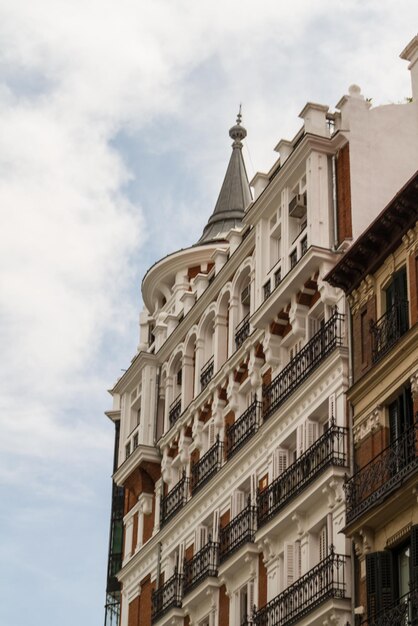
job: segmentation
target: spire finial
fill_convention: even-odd
[[[242,114],[242,104],[240,103],[239,107],[239,111],[237,116],[237,120],[236,121],[237,125],[239,125],[241,124]]]
[[[229,132],[230,137],[234,140],[233,147],[236,148],[242,148],[242,139],[246,138],[247,133],[246,129],[241,125],[242,115],[242,105],[240,102],[239,110],[236,121],[236,125],[231,128]]]

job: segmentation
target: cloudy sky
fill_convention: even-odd
[[[334,105],[354,82],[375,105],[401,101],[410,94],[409,71],[398,55],[418,30],[417,0],[272,1],[122,0],[0,0],[0,205],[1,209],[0,314],[1,358],[0,421],[0,544],[1,582],[0,623],[5,626],[98,626],[103,625],[112,456],[112,425],[102,413],[111,406],[108,390],[136,352],[141,278],[148,266],[166,253],[195,242],[213,208],[230,153],[229,127],[234,123],[239,103],[243,102],[243,121],[248,133],[244,154],[250,176],[273,165],[274,147],[281,137],[291,138],[299,126],[298,114],[308,100]]]

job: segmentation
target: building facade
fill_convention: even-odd
[[[346,523],[344,480],[350,471],[349,418],[346,395],[349,384],[349,336],[344,291],[324,280],[339,258],[415,170],[418,159],[418,93],[411,103],[372,108],[355,85],[331,113],[327,106],[309,103],[301,110],[302,127],[292,141],[281,140],[276,148],[280,155],[268,173],[257,174],[252,181],[253,199],[242,156],[242,142],[247,134],[239,118],[230,131],[232,153],[216,206],[199,241],[189,248],[172,254],[151,266],[142,283],[144,309],[140,317],[140,342],[137,355],[112,390],[113,408],[107,413],[115,424],[116,441],[106,623],[124,626],[179,624],[179,626],[351,624],[353,589],[351,542],[342,532]],[[409,60],[414,90],[418,83],[418,41],[416,37],[402,55]]]
[[[352,247],[327,277],[333,285],[341,287],[348,294],[352,324],[352,365],[353,383],[347,393],[353,416],[354,472],[346,483],[346,535],[355,542],[355,610],[358,623],[373,625],[417,623],[418,617],[418,515],[417,492],[418,466],[418,307],[418,172],[404,187]]]

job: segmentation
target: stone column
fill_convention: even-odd
[[[225,362],[228,356],[228,350],[227,321],[227,317],[219,314],[215,316],[214,327],[214,372],[217,372]]]

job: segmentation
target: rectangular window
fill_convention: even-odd
[[[297,263],[297,251],[296,249],[292,251],[290,255],[290,268],[293,269]]]

